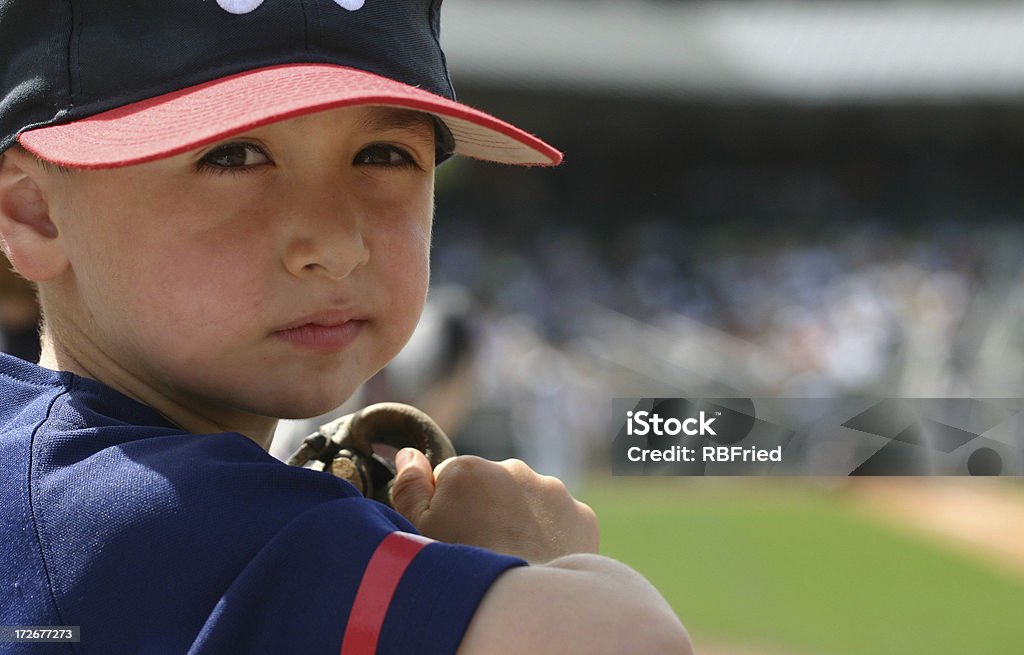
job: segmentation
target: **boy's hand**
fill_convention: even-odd
[[[494,462],[467,455],[444,460],[433,472],[424,454],[405,448],[396,457],[397,474],[392,487],[392,504],[426,536],[443,541],[474,545],[523,558],[540,566],[515,567],[500,575],[484,597],[462,640],[458,655],[533,655],[540,653],[615,655],[626,653],[693,655],[688,635],[671,608],[645,579],[624,565],[597,555],[598,533],[594,512],[571,496],[559,479],[539,475],[519,460]]]
[[[520,557],[536,564],[574,553],[596,553],[598,548],[598,528],[595,515],[588,506],[574,499],[559,479],[538,474],[520,460],[495,462],[472,456],[459,456],[444,461],[433,471],[422,452],[410,448],[401,450],[396,457],[397,474],[392,487],[392,505],[426,536],[440,541],[478,546],[497,552]]]

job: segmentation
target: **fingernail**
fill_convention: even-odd
[[[401,469],[410,464],[413,460],[414,455],[411,448],[405,448],[397,452],[395,459],[395,464],[397,469]]]

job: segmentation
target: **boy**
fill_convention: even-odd
[[[95,0],[0,0],[0,41],[4,94],[0,110],[0,239],[16,271],[36,283],[44,317],[40,366],[4,356],[0,361],[0,626],[81,626],[81,642],[50,647],[78,653],[688,653],[687,634],[656,591],[628,567],[598,556],[594,515],[553,479],[539,476],[521,463],[455,457],[432,470],[420,452],[400,451],[392,512],[329,475],[288,467],[265,454],[277,418],[314,416],[339,404],[397,353],[413,331],[426,295],[435,163],[454,153],[507,163],[557,164],[555,149],[503,122],[454,102],[438,40],[439,2],[431,0]]]

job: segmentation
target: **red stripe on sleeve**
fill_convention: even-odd
[[[403,532],[394,532],[385,537],[368,562],[356,594],[343,639],[340,655],[371,655],[375,653],[380,632],[389,606],[398,584],[411,562],[423,547],[432,542],[429,538]]]

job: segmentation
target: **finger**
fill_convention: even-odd
[[[461,455],[463,456],[452,457],[441,461],[433,470],[433,474],[435,481],[439,478],[443,470],[451,464],[455,466],[465,465],[466,461],[481,459],[477,457],[469,455]]]
[[[397,453],[395,460],[397,471],[391,489],[391,499],[393,507],[415,525],[417,526],[422,515],[428,509],[435,490],[433,470],[425,455],[415,448],[404,448]]]

